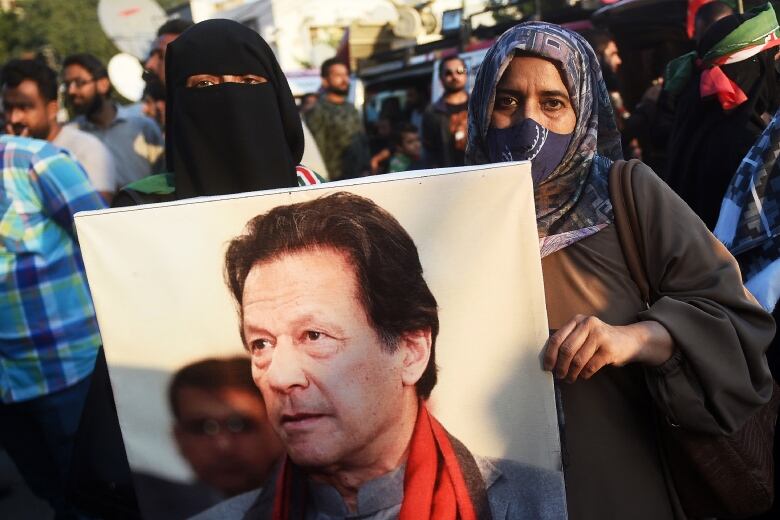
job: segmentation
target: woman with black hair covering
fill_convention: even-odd
[[[305,148],[301,121],[287,82],[270,48],[258,34],[239,23],[228,20],[208,20],[191,27],[168,46],[166,54],[166,161],[171,173],[150,176],[124,187],[113,200],[114,207],[175,200],[200,196],[217,195],[314,184],[321,182],[313,172],[298,164]],[[69,499],[81,510],[96,516],[110,518],[136,518],[140,515],[119,426],[104,353],[101,349],[96,363],[92,382],[78,432],[69,479]]]
[[[166,163],[171,174],[147,177],[122,189],[114,206],[298,186],[318,182],[312,171],[298,165],[303,154],[304,142],[300,116],[286,79],[271,49],[258,33],[239,23],[230,20],[214,19],[196,24],[168,45],[166,56]]]
[[[673,94],[678,93],[675,120],[670,137],[666,170],[663,177],[672,189],[684,199],[710,230],[714,229],[722,201],[730,181],[742,159],[761,133],[778,107],[780,92],[774,61],[775,48],[780,42],[777,19],[772,6],[768,4],[759,10],[744,15],[734,14],[718,20],[701,37],[697,51],[673,61],[668,68],[666,89]]]

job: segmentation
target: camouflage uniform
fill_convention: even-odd
[[[345,166],[350,166],[344,164],[344,155],[350,147],[361,146],[364,140],[364,133],[360,115],[356,108],[349,103],[335,104],[322,95],[314,108],[306,115],[306,122],[317,144],[327,168],[330,179],[335,180],[345,177]],[[354,175],[346,175],[347,178]]]

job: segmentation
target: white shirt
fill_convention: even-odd
[[[111,153],[115,163],[120,186],[127,185],[151,174],[158,173],[162,171],[159,161],[164,151],[162,134],[157,124],[151,119],[145,116],[138,116],[132,115],[132,110],[117,108],[117,115],[107,128],[102,128],[87,120],[83,114],[75,118],[69,124],[101,140]]]
[[[67,125],[62,127],[52,142],[57,146],[66,150],[81,164],[96,191],[103,192],[116,192],[120,187],[114,160],[109,150],[98,138],[71,125]]]

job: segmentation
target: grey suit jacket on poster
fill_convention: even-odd
[[[567,518],[563,473],[539,468],[503,459],[490,459],[478,456],[474,456],[487,489],[487,494],[493,520],[558,520]],[[261,520],[270,519],[272,511],[276,476],[263,489],[251,491],[227,500],[195,516],[192,520],[229,520],[250,519],[247,515],[249,509],[254,507],[251,520]],[[364,518],[374,520],[389,518],[397,518],[397,513],[390,516],[381,513]]]

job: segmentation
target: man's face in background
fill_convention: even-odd
[[[102,96],[107,94],[107,86],[99,86],[100,81],[108,84],[107,78],[98,79],[94,78],[88,70],[78,64],[74,64],[66,67],[63,72],[63,84],[65,88],[65,93],[68,103],[77,114],[88,114],[99,108],[102,103]]]
[[[403,132],[401,135],[401,145],[400,147],[403,153],[414,159],[420,159],[422,147],[419,134],[415,132]]]
[[[188,462],[199,480],[213,487],[227,496],[231,496],[254,489],[263,485],[283,451],[282,445],[270,425],[263,402],[259,395],[244,388],[226,387],[215,390],[190,386],[181,386],[176,392],[177,416],[174,428],[174,434],[181,454]]]
[[[156,76],[165,86],[165,60],[167,45],[178,37],[180,34],[161,34],[153,43],[149,56],[144,63],[144,70],[150,74]]]
[[[51,132],[51,125],[57,113],[58,105],[56,101],[44,101],[37,84],[33,81],[27,79],[20,82],[16,87],[4,86],[2,90],[2,102],[6,116],[6,125],[5,132],[16,135],[46,140]]]
[[[335,93],[342,96],[348,96],[350,85],[349,72],[346,66],[340,63],[332,64],[328,69],[327,74],[323,79],[323,86],[327,91]]]
[[[604,50],[602,59],[603,61],[604,67],[609,69],[613,73],[617,73],[622,63],[616,43],[614,41],[610,41]]]
[[[450,93],[457,92],[464,90],[467,82],[467,70],[463,61],[459,59],[454,59],[446,61],[441,70],[441,75],[440,80],[446,92]]]

